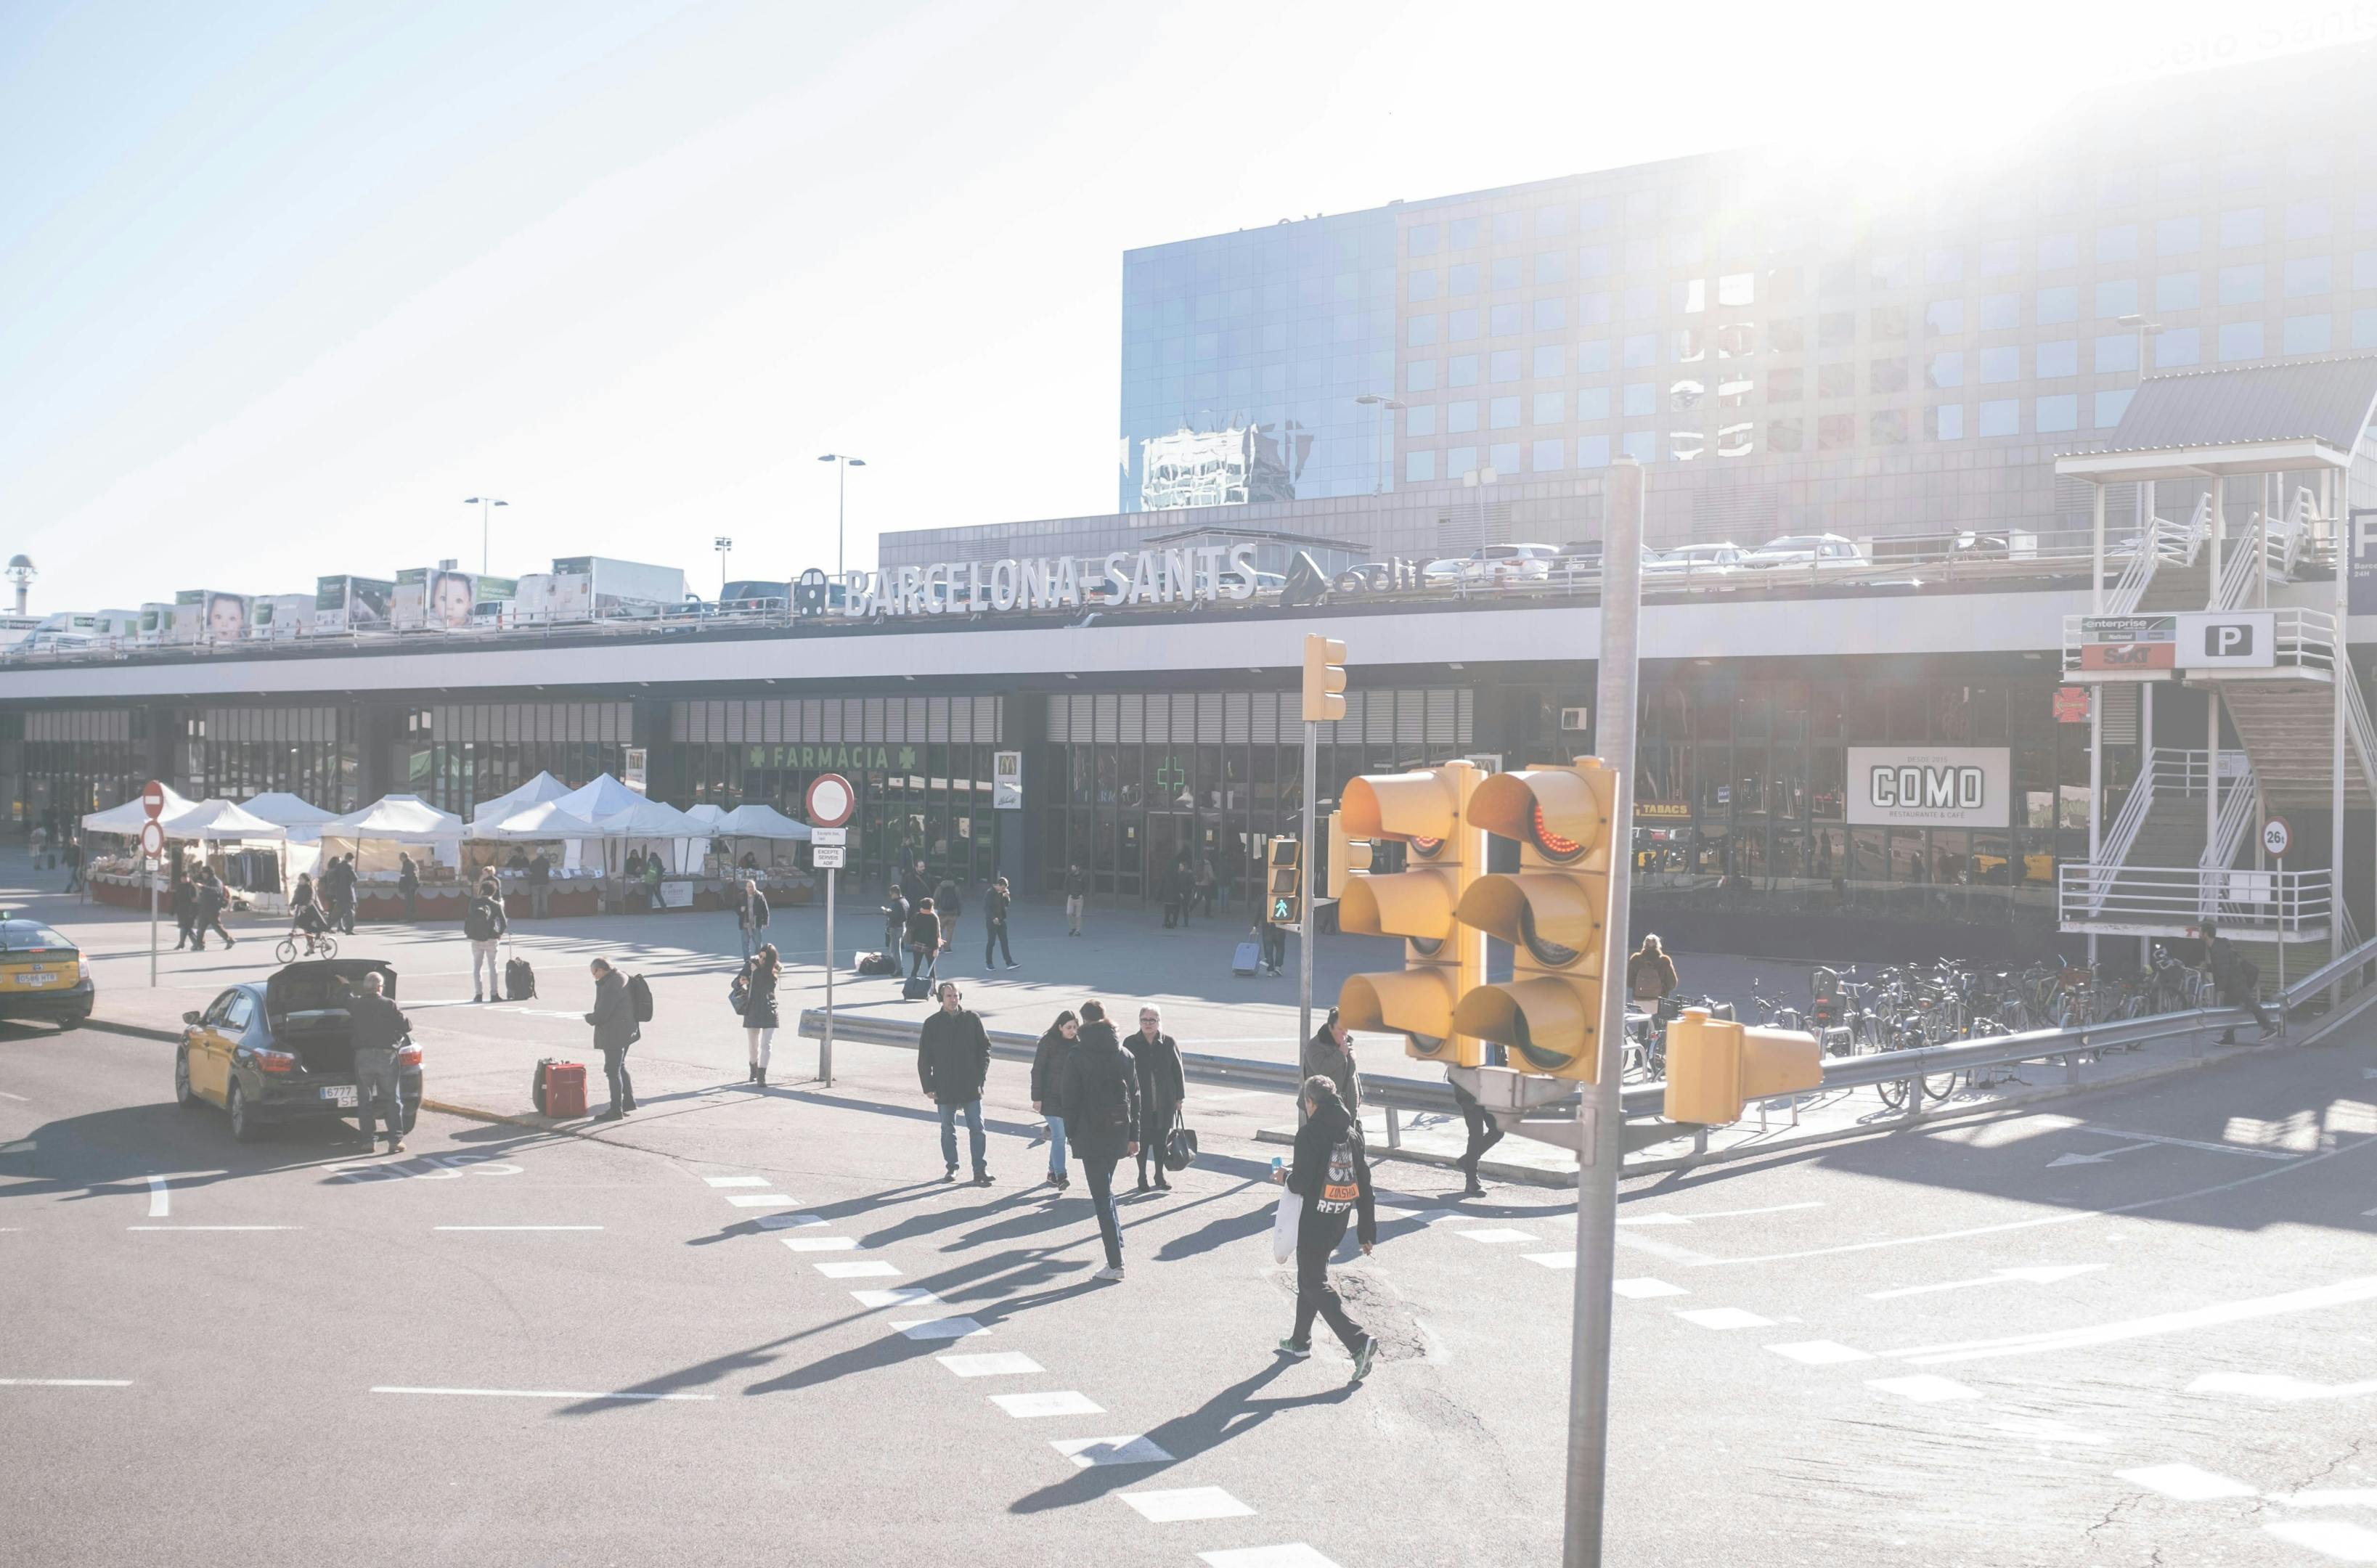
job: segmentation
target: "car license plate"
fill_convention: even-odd
[[[34,987],[45,987],[54,983],[58,976],[52,971],[31,971],[24,974],[21,978],[24,985]]]
[[[358,1105],[358,1091],[355,1085],[328,1085],[321,1088],[319,1092],[322,1099],[343,1107],[352,1107]]]

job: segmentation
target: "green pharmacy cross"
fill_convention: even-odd
[[[1186,785],[1186,772],[1177,755],[1166,755],[1155,774],[1155,783],[1169,792],[1177,791]]]

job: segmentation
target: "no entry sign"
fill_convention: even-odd
[[[849,781],[842,775],[829,772],[817,776],[808,786],[806,796],[806,808],[809,823],[815,827],[839,827],[846,824],[855,808],[855,793]]]

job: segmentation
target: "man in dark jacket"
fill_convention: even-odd
[[[1112,1194],[1114,1168],[1120,1158],[1141,1151],[1136,1134],[1141,1119],[1137,1068],[1122,1050],[1101,1004],[1093,1000],[1082,1004],[1081,1032],[1065,1062],[1059,1095],[1066,1111],[1069,1141],[1082,1167],[1097,1219],[1107,1263],[1093,1277],[1117,1282],[1123,1279],[1122,1239]]]
[[[483,999],[481,974],[484,970],[484,999],[503,1000],[499,958],[499,941],[508,929],[508,921],[499,894],[491,880],[479,884],[464,915],[464,933],[472,950],[474,1003]]]
[[[352,935],[355,931],[354,919],[358,879],[351,857],[334,856],[317,881],[328,912],[331,929]]]
[[[1340,1098],[1349,1112],[1358,1118],[1360,1107],[1360,1076],[1351,1047],[1351,1032],[1342,1024],[1338,1008],[1332,1007],[1322,1026],[1305,1044],[1300,1054],[1300,1071],[1303,1077],[1326,1076],[1336,1085]]]
[[[197,891],[188,879],[177,877],[171,886],[171,912],[176,923],[177,934],[176,952],[192,946],[200,952],[204,949],[204,933],[195,928],[197,907]]]
[[[640,1036],[639,1025],[628,996],[626,977],[605,960],[597,958],[589,965],[596,985],[595,1009],[583,1017],[594,1028],[594,1045],[603,1055],[611,1101],[603,1119],[618,1119],[637,1107],[626,1061],[627,1050]]]
[[[913,862],[908,869],[902,872],[900,880],[900,890],[913,910],[924,898],[931,896],[933,890],[927,880],[924,862],[919,859]]]
[[[736,911],[743,962],[747,964],[753,955],[767,940],[765,934],[770,914],[770,904],[753,879],[746,878],[741,881]]]
[[[397,1052],[409,1035],[409,1022],[403,1012],[383,994],[384,977],[376,970],[363,976],[348,1004],[360,1129],[366,1143],[373,1142],[376,1107],[386,1124],[390,1154],[403,1152],[404,1124]]]
[[[531,900],[531,913],[535,918],[548,917],[552,864],[545,853],[541,850],[531,861],[524,876]]]
[[[1008,883],[1004,876],[994,880],[985,892],[984,903],[984,914],[985,925],[985,946],[984,966],[987,973],[991,968],[994,943],[1009,970],[1017,967],[1008,945],[1008,923],[1010,896]]]
[[[941,946],[941,926],[933,900],[928,897],[918,902],[907,918],[905,932],[906,944],[911,955],[910,980],[926,972],[937,974],[938,953]]]
[[[2246,1009],[2252,1014],[2265,1039],[2275,1032],[2275,1024],[2258,997],[2259,967],[2242,955],[2228,939],[2219,935],[2216,924],[2207,920],[2201,928],[2206,964],[2212,975],[2218,1000],[2223,1006]],[[2225,1031],[2219,1044],[2235,1045],[2235,1031],[2231,1029]]]
[[[911,907],[905,895],[895,882],[890,890],[888,901],[883,910],[886,919],[884,947],[895,956],[905,941],[905,929],[911,915]]]
[[[1081,934],[1081,926],[1088,879],[1079,863],[1069,865],[1062,885],[1069,936],[1076,937]]]
[[[939,1008],[923,1023],[917,1056],[920,1084],[925,1095],[939,1106],[946,1180],[955,1180],[959,1169],[955,1125],[961,1111],[966,1119],[975,1185],[989,1187],[994,1179],[986,1167],[986,1145],[981,1119],[981,1100],[989,1064],[989,1043],[978,1015],[962,1007],[960,988],[955,982],[942,982],[938,987]]]
[[[196,927],[201,947],[206,934],[209,928],[221,938],[226,949],[236,944],[221,923],[221,915],[231,901],[228,890],[209,866],[201,869],[197,892],[197,911]]]
[[[1067,1136],[1061,1094],[1065,1065],[1078,1035],[1079,1024],[1073,1011],[1062,1011],[1036,1046],[1031,1074],[1031,1095],[1034,1110],[1045,1117],[1049,1131],[1050,1157],[1047,1183],[1061,1191],[1070,1187],[1066,1166]]]
[[[1185,1098],[1185,1072],[1177,1043],[1160,1029],[1160,1011],[1149,1004],[1140,1010],[1140,1028],[1125,1044],[1135,1059],[1141,1106],[1137,1191],[1150,1191],[1149,1167],[1153,1162],[1153,1189],[1169,1191],[1164,1163],[1165,1147],[1176,1116]]]
[[[1351,1320],[1327,1277],[1327,1264],[1353,1217],[1364,1255],[1370,1254],[1376,1240],[1374,1194],[1359,1129],[1325,1076],[1308,1078],[1303,1090],[1306,1120],[1296,1135],[1293,1166],[1279,1178],[1304,1201],[1296,1241],[1298,1291],[1294,1333],[1277,1346],[1281,1353],[1299,1359],[1310,1354],[1310,1331],[1316,1314],[1325,1320],[1354,1358],[1353,1382],[1366,1377],[1377,1350],[1377,1341]]]

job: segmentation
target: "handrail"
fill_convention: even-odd
[[[2133,541],[2131,557],[2114,589],[2108,594],[2105,614],[2120,616],[2133,613],[2161,564],[2183,568],[2192,566],[2209,530],[2209,495],[2199,497],[2195,511],[2185,525],[2156,516],[2152,517],[2143,537]]]
[[[2067,923],[2111,919],[2151,928],[2181,928],[2215,917],[2224,928],[2301,937],[2313,934],[2332,920],[2333,904],[2328,868],[2280,872],[2217,868],[2156,868],[2099,864],[2066,864],[2058,868],[2058,919]]]
[[[2348,977],[2353,972],[2377,961],[2377,938],[2356,945],[2332,958],[2328,962],[2298,979],[2290,979],[2282,994],[2284,1002],[2289,1008],[2302,1004],[2337,981]]]
[[[2216,870],[2228,868],[2244,844],[2254,820],[2257,803],[2254,780],[2249,767],[2243,778],[2232,786],[2225,784],[2216,831],[2197,862],[2201,869]]]

